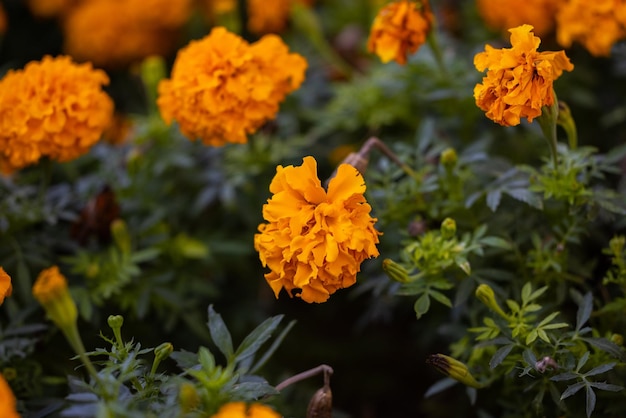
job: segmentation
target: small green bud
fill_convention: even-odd
[[[440,228],[442,236],[445,239],[449,239],[455,236],[456,234],[456,223],[454,219],[450,218],[446,218],[442,223]]]
[[[442,152],[440,157],[440,161],[446,170],[451,171],[457,164],[458,160],[458,156],[456,152],[453,148],[447,148]]]
[[[115,219],[111,224],[111,232],[114,240],[118,248],[125,254],[130,254],[131,250],[131,239],[125,222],[121,219]]]
[[[468,386],[475,388],[482,388],[484,385],[476,381],[465,364],[449,356],[441,354],[436,354],[428,356],[426,363],[435,367],[439,372]]]
[[[154,55],[146,58],[143,61],[140,68],[141,78],[148,94],[152,96],[156,97],[157,87],[160,81],[166,77],[166,68],[164,59],[162,57]]]
[[[383,269],[389,278],[395,281],[402,283],[407,283],[412,281],[407,270],[401,265],[397,263],[392,260],[387,258],[388,259],[384,259],[382,265]]]
[[[612,333],[610,340],[614,343],[619,346],[623,346],[623,336],[620,334],[614,333],[613,335]]]
[[[121,326],[122,328],[124,322],[124,318],[120,315],[110,315],[107,320],[107,322],[110,328],[114,330],[117,329],[121,329]]]
[[[495,294],[493,290],[489,285],[485,284],[480,284],[477,289],[475,293],[476,297],[488,307],[502,317],[508,320],[508,315],[503,311],[497,302],[495,298]]]
[[[173,346],[171,343],[167,342],[161,344],[154,349],[155,357],[156,360],[157,358],[160,362],[170,356],[173,351]]]

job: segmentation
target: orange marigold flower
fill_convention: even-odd
[[[386,63],[393,60],[401,64],[406,64],[408,54],[416,52],[425,42],[434,22],[434,18],[430,8],[428,0],[419,0],[417,1],[397,1],[390,3],[381,9],[375,18],[371,28],[367,46],[369,51],[378,55],[382,62]]]
[[[18,418],[21,416],[17,413],[16,406],[17,404],[16,399],[9,385],[1,373],[0,375],[0,417],[7,418]]]
[[[218,412],[210,418],[280,418],[282,416],[269,407],[258,403],[254,403],[248,406],[242,402],[231,402],[222,406]]]
[[[110,123],[113,111],[113,103],[107,94],[103,92],[102,86],[108,84],[109,79],[104,71],[93,69],[91,64],[75,64],[67,55],[55,58],[47,56],[40,61],[28,63],[23,70],[10,70],[0,82],[0,154],[3,167],[10,169],[18,169],[37,162],[40,158],[45,157],[62,162],[74,159],[87,152],[100,138],[103,131]]]
[[[530,25],[523,25],[510,30],[512,48],[495,49],[489,45],[485,46],[485,51],[477,54],[474,59],[474,65],[480,72],[488,70],[481,83],[476,85],[474,89],[474,96],[478,107],[486,112],[487,117],[504,126],[511,126],[518,125],[522,117],[526,117],[529,122],[541,115],[543,106],[549,106],[554,103],[553,82],[561,75],[564,70],[569,71],[573,70],[573,66],[563,51],[553,52],[536,52],[541,40],[534,36]]]
[[[619,40],[626,38],[626,0],[596,0],[592,2],[581,0],[570,0],[559,9],[557,16],[557,41],[566,48],[571,46],[573,42],[579,42],[594,56],[609,56],[613,45]]]
[[[192,0],[122,0],[118,1],[104,0],[88,0],[73,8],[64,21],[63,27],[65,43],[64,48],[66,52],[81,61],[89,61],[100,67],[115,68],[127,66],[151,55],[166,55],[175,49],[179,31],[189,18],[192,8]]]
[[[314,0],[247,0],[248,21],[247,26],[249,31],[256,34],[279,33],[283,31],[287,25],[291,9],[291,5],[295,2],[298,2],[310,6]]]
[[[81,1],[82,0],[28,0],[28,5],[33,15],[43,18],[50,18],[59,16],[64,14]]]
[[[11,278],[5,271],[1,266],[0,269],[0,306],[4,301],[4,299],[12,294],[12,287]]]
[[[363,177],[353,166],[346,164],[339,165],[336,176],[330,180],[327,192],[322,186],[317,176],[317,163],[313,157],[304,157],[302,166],[278,166],[276,175],[270,185],[270,192],[274,194],[263,207],[263,216],[267,223],[259,225],[259,232],[254,239],[255,248],[259,253],[262,264],[272,270],[264,276],[277,297],[283,286],[292,297],[292,289],[301,289],[301,293],[295,294],[307,302],[325,302],[336,290],[354,285],[362,260],[380,255],[376,247],[380,233],[373,227],[376,220],[370,216],[371,209],[363,194],[366,188]]]
[[[66,278],[60,272],[58,266],[53,266],[40,272],[33,286],[32,291],[34,297],[44,308],[49,318],[60,328],[64,331],[75,326],[77,318],[77,307],[69,292]]]
[[[519,26],[523,24],[529,24],[533,26],[535,34],[539,36],[547,35],[555,26],[555,15],[559,7],[566,0],[528,0],[524,1],[514,0],[477,0],[477,6],[479,13],[486,23],[492,28],[499,31],[504,31],[510,28]]]
[[[193,140],[200,138],[207,145],[220,146],[226,143],[246,143],[248,134],[255,132],[261,125],[275,116],[286,95],[300,86],[303,81],[307,63],[302,56],[289,52],[287,47],[277,35],[266,35],[257,42],[251,44],[222,27],[217,27],[205,38],[195,41],[179,51],[172,70],[171,79],[162,80],[158,87],[159,95],[157,102],[163,119],[169,124],[175,119],[184,135]]]

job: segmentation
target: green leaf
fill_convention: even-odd
[[[558,316],[559,312],[557,311],[558,312],[553,312],[546,317],[538,324],[538,328],[542,328],[548,324],[550,322],[557,316]],[[565,324],[566,326],[568,325],[566,324]]]
[[[581,368],[585,365],[589,358],[590,354],[589,350],[588,352],[587,350],[581,357],[578,362],[576,367],[576,371],[579,372],[580,372]]]
[[[500,347],[489,361],[489,366],[492,370],[493,369],[503,362],[502,361],[508,356],[508,355],[515,346],[515,344],[511,344]]]
[[[459,382],[449,377],[443,379],[438,381],[428,388],[424,395],[424,398],[427,398],[443,391],[453,386]]]
[[[590,415],[592,414],[596,404],[596,395],[591,386],[586,386],[586,413],[588,418],[592,416]]]
[[[450,308],[452,308],[452,304],[450,299],[447,296],[440,292],[435,290],[429,290],[429,295],[433,297],[432,298],[436,300],[442,304]]]
[[[588,377],[604,373],[614,368],[614,367],[616,363],[612,362],[613,363],[608,363],[600,365],[592,369],[586,373],[585,372],[584,376]]]
[[[254,373],[265,364],[277,349],[293,326],[295,325],[296,321],[292,320],[287,325],[275,339],[270,346],[265,352],[261,358],[250,368],[250,373]]]
[[[589,386],[594,387],[601,390],[616,392],[623,390],[625,388],[622,386],[616,385],[603,382],[589,382]]]
[[[220,314],[216,313],[211,304],[208,309],[209,319],[208,326],[213,341],[220,351],[229,359],[233,356],[234,351],[231,336]]]
[[[608,353],[614,357],[619,359],[622,361],[626,361],[626,357],[622,348],[616,344],[609,340],[605,338],[594,338],[590,337],[588,338],[580,338],[584,341],[587,342],[595,347],[600,349]]]
[[[508,241],[502,238],[493,236],[490,236],[480,239],[480,244],[502,249],[509,250],[513,248],[512,244]]]
[[[213,354],[205,347],[200,347],[198,354],[198,360],[204,370],[208,372],[212,372],[215,367],[215,360]]]
[[[494,212],[496,211],[500,203],[502,195],[502,190],[498,189],[491,191],[487,194],[486,199],[486,203],[489,208]]]
[[[591,315],[593,307],[593,300],[591,292],[587,292],[583,298],[577,312],[576,322],[576,326],[575,330],[577,334],[586,322],[587,322]]]
[[[541,210],[543,209],[543,201],[541,196],[525,188],[515,188],[513,189],[503,189],[504,193],[517,200],[525,203],[534,208]]]
[[[416,301],[414,305],[414,311],[415,309],[417,319],[420,319],[424,314],[428,312],[430,305],[430,299],[427,293],[426,293],[422,295],[416,300]]]
[[[577,392],[584,387],[585,387],[585,382],[578,382],[574,384],[567,387],[567,388],[562,394],[559,400],[563,400],[571,396]]]
[[[284,315],[279,315],[267,319],[254,329],[251,333],[246,336],[235,352],[235,361],[240,361],[250,356],[255,354],[262,344],[269,339],[274,331],[280,323]]]

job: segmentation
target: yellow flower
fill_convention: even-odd
[[[555,25],[555,15],[559,7],[565,0],[527,0],[523,1],[515,0],[477,0],[477,6],[479,13],[489,27],[499,31],[504,31],[510,28],[519,26],[523,24],[529,24],[533,26],[535,34],[539,36],[548,35]]]
[[[217,414],[214,415],[210,418],[280,418],[282,416],[269,407],[262,404],[254,403],[247,407],[245,403],[241,402],[230,402],[221,407]]]
[[[162,80],[158,87],[159,95],[157,102],[163,119],[168,123],[176,119],[182,133],[191,140],[200,139],[207,145],[220,146],[226,143],[247,143],[247,135],[256,131],[261,125],[275,116],[286,95],[300,86],[303,81],[307,63],[301,55],[289,53],[287,47],[277,35],[266,35],[257,42],[251,44],[222,27],[217,27],[205,38],[192,42],[178,53],[170,79]]]
[[[512,48],[495,49],[489,45],[485,46],[485,51],[477,54],[474,59],[475,67],[480,71],[489,70],[481,83],[476,85],[474,89],[474,96],[478,107],[486,112],[487,117],[503,126],[511,126],[518,125],[523,116],[530,122],[536,117],[541,116],[543,106],[550,106],[554,103],[553,82],[561,75],[564,70],[569,71],[573,70],[573,66],[563,51],[553,52],[536,52],[541,40],[534,36],[530,25],[523,25],[518,27],[510,29]]]
[[[381,9],[375,18],[371,28],[367,46],[369,51],[378,55],[382,62],[386,63],[393,60],[401,64],[406,64],[408,54],[416,52],[425,42],[433,24],[434,18],[430,8],[428,0],[419,0],[417,1],[397,1],[390,3]]]
[[[1,373],[0,375],[0,417],[5,418],[19,418],[20,416],[16,410],[16,399],[9,385]]]
[[[284,30],[287,25],[291,9],[291,5],[296,1],[309,6],[315,0],[247,0],[248,21],[247,26],[249,31],[256,34],[278,33]]]
[[[325,302],[336,290],[354,285],[362,260],[380,255],[376,247],[380,233],[374,229],[375,218],[370,217],[371,208],[363,196],[366,188],[363,177],[352,165],[340,164],[335,177],[331,179],[326,192],[317,176],[317,163],[313,157],[304,157],[302,166],[278,166],[276,175],[270,185],[270,192],[274,194],[263,207],[263,216],[267,223],[259,225],[259,233],[255,235],[254,244],[263,265],[272,270],[264,276],[277,297],[283,286],[291,297],[293,289],[300,289],[301,293],[295,294],[307,302]]]
[[[0,157],[7,168],[18,169],[36,162],[44,156],[62,162],[74,159],[85,153],[99,140],[102,133],[112,119],[113,103],[107,94],[102,91],[102,85],[108,84],[109,78],[103,71],[93,69],[91,64],[75,64],[69,57],[63,56],[55,58],[46,55],[42,60],[28,63],[23,70],[10,70],[0,82]]]
[[[126,0],[122,1],[100,0],[88,0],[72,9],[63,22],[65,52],[78,60],[91,62],[98,67],[117,68],[127,66],[151,55],[165,55],[173,51],[177,45],[178,33],[191,14],[191,0]]]
[[[626,0],[596,0],[592,2],[581,0],[569,0],[559,10],[557,16],[557,40],[563,47],[570,47],[573,42],[579,42],[594,56],[609,56],[613,44],[622,39],[626,38]]]
[[[60,272],[56,265],[42,271],[39,275],[32,289],[33,296],[45,309],[48,317],[61,329],[65,332],[68,329],[76,326],[77,314],[77,307],[69,292],[66,278]]]
[[[4,299],[12,294],[12,287],[11,278],[5,271],[1,266],[0,269],[0,306],[4,301]]]

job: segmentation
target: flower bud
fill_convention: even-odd
[[[173,351],[173,346],[171,343],[167,342],[157,346],[154,350],[155,356],[155,360],[161,361],[165,359],[170,356]]]
[[[383,260],[382,265],[383,269],[389,278],[397,282],[403,283],[407,283],[412,281],[407,270],[401,265],[397,263],[392,260],[387,258]]]
[[[130,254],[131,250],[131,239],[125,222],[121,219],[115,219],[111,224],[111,233],[116,244],[122,253],[126,254]]]
[[[617,345],[619,346],[623,346],[624,341],[623,340],[623,336],[620,334],[615,333],[611,335],[610,340],[611,341]]]
[[[456,152],[453,148],[447,148],[441,153],[440,158],[440,162],[444,167],[448,171],[452,171],[457,164],[458,160],[458,156]]]
[[[502,317],[508,320],[508,315],[503,311],[495,299],[495,294],[493,290],[489,285],[485,284],[480,284],[476,290],[475,294],[478,299],[482,302],[489,308]]]
[[[476,381],[465,364],[449,356],[441,354],[435,354],[429,356],[426,362],[436,368],[439,372],[468,386],[475,388],[480,388],[484,385]]]
[[[442,223],[440,228],[442,236],[445,239],[449,239],[455,236],[456,234],[456,223],[454,219],[450,218],[446,218]]]
[[[123,326],[124,320],[124,318],[120,315],[110,315],[107,320],[107,322],[109,326],[112,330],[119,329]]]
[[[308,406],[307,411],[306,418],[331,418],[332,414],[332,394],[331,390],[329,386],[326,385],[321,388],[317,390],[311,399]]]
[[[78,313],[76,305],[69,292],[66,278],[60,272],[56,265],[42,271],[39,275],[32,289],[33,296],[44,308],[49,319],[53,321],[62,331],[66,332],[68,328],[75,327]]]

